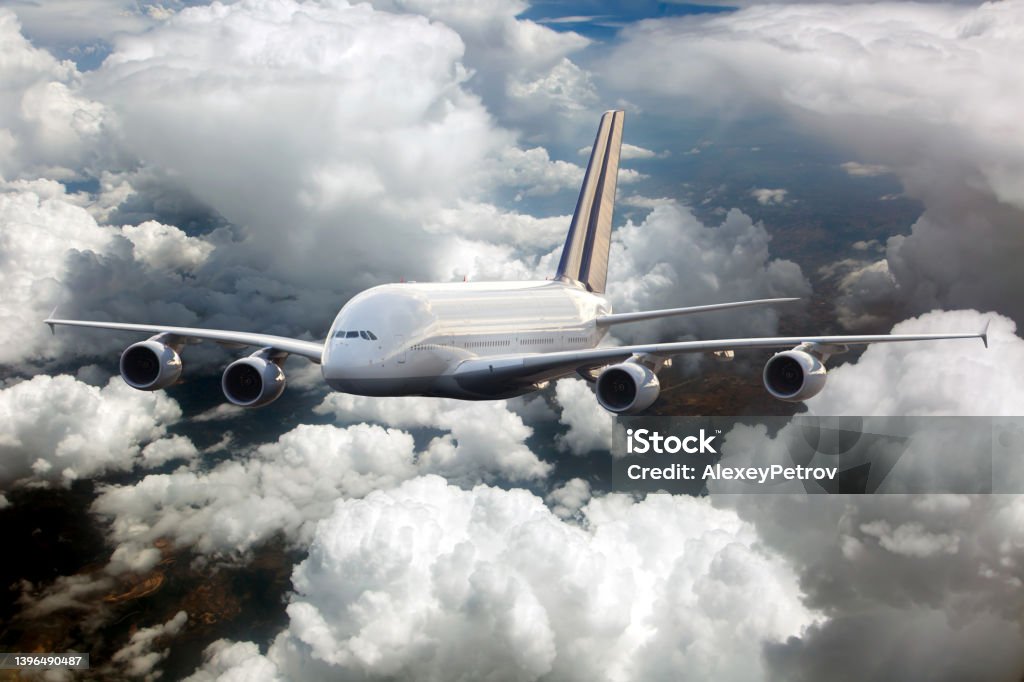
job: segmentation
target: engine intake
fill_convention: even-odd
[[[155,339],[151,339],[128,346],[120,357],[120,374],[124,381],[134,389],[151,391],[163,389],[175,383],[181,376],[183,367],[181,359],[175,349]]]
[[[610,366],[601,371],[596,381],[596,396],[600,405],[610,412],[617,414],[635,414],[645,409],[655,402],[660,392],[660,383],[655,373],[645,366],[631,362]]]
[[[820,360],[807,352],[795,349],[775,354],[766,364],[763,373],[763,382],[768,392],[777,399],[792,402],[804,401],[818,394],[826,385],[827,371]]]
[[[280,366],[261,351],[251,356],[233,362],[225,370],[222,377],[222,389],[227,399],[233,404],[244,407],[258,407],[266,405],[280,397],[286,385],[285,375]]]

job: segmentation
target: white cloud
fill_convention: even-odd
[[[966,675],[992,681],[1012,676],[1022,664],[1020,565],[1024,564],[1024,543],[1017,528],[1024,505],[1019,495],[711,495],[716,505],[734,509],[757,527],[760,540],[786,555],[800,574],[808,605],[828,612],[831,617],[783,645],[767,647],[766,655],[775,676],[809,680],[828,670],[843,670],[838,679],[863,679],[879,673],[872,655],[884,641],[889,651],[885,671],[904,670],[913,676],[950,681]],[[1024,392],[1013,378],[1024,368],[1024,340],[1014,334],[1014,324],[1003,316],[973,311],[937,311],[897,324],[893,333],[943,332],[980,329],[990,319],[990,349],[984,349],[978,340],[872,345],[855,361],[831,369],[825,391],[807,403],[811,415],[887,415],[950,416],[954,419],[920,423],[903,444],[893,472],[919,489],[957,489],[961,481],[976,482],[979,472],[993,471],[993,482],[1003,490],[1017,490],[1024,481],[1019,465],[1000,468],[993,449],[1000,444],[998,422],[979,431],[964,416],[1019,415],[1024,411]],[[725,438],[764,464],[781,455],[788,427],[771,440],[764,429],[737,428]],[[1019,462],[1019,443],[1004,444],[1013,462]],[[901,493],[887,478],[880,490]]]
[[[609,281],[615,283],[608,291],[617,312],[665,308],[759,298],[808,295],[811,290],[799,267],[790,261],[770,258],[768,246],[770,239],[765,229],[738,210],[730,211],[721,225],[712,228],[702,225],[690,210],[676,203],[658,202],[641,224],[628,222],[614,233],[609,268]],[[729,338],[744,334],[772,334],[775,330],[778,313],[770,308],[745,310],[737,315],[722,313],[640,324],[615,331],[632,339],[641,334],[649,341],[666,334],[692,333],[713,334]]]
[[[278,673],[276,666],[260,654],[259,646],[251,642],[232,642],[221,639],[208,646],[204,653],[206,661],[203,667],[188,677],[185,682],[227,682],[231,681],[268,682],[284,682],[285,678]]]
[[[550,159],[546,148],[540,147],[525,150],[510,147],[504,153],[496,171],[500,176],[502,184],[517,187],[525,187],[523,195],[547,195],[568,189],[578,189],[583,182],[584,168],[568,162]]]
[[[1024,7],[1018,1],[979,5],[888,3],[843,5],[817,4],[751,6],[735,12],[698,19],[643,22],[623,30],[623,41],[607,61],[608,74],[617,86],[710,111],[769,110],[792,116],[802,128],[854,151],[859,162],[843,165],[852,174],[876,173],[887,167],[902,181],[907,196],[922,200],[926,209],[909,236],[890,238],[885,258],[895,283],[889,294],[919,313],[935,308],[994,308],[1024,322],[1024,300],[1017,294],[1024,286],[1017,263],[1024,257],[1024,244],[1019,227],[1024,217],[1024,129],[1017,113],[1024,107],[1024,91],[1011,85],[1024,55],[1020,33],[1024,23]],[[636,72],[658,72],[659,79],[635,79]],[[699,69],[670,68],[678,63],[701,64]]]
[[[132,242],[136,258],[155,268],[194,270],[206,261],[214,249],[214,245],[201,239],[191,238],[178,228],[153,221],[147,221],[136,226],[124,226],[121,233]]]
[[[784,204],[788,191],[784,189],[757,188],[750,191],[750,195],[757,200],[758,203],[765,206],[775,204]]]
[[[550,108],[571,112],[585,112],[599,100],[589,73],[579,67],[568,58],[563,58],[552,68],[541,76],[531,80],[510,80],[506,91],[511,100],[526,101],[531,108]]]
[[[0,271],[0,286],[6,292],[0,306],[0,363],[9,364],[54,353],[60,342],[52,337],[42,321],[63,298],[62,284],[68,272],[67,256],[75,250],[105,252],[113,236],[112,232],[99,226],[85,210],[66,201],[63,192],[52,198],[41,196],[34,191],[10,191],[0,193],[0,246],[6,257],[4,267]]]
[[[841,168],[851,176],[856,177],[874,177],[891,173],[891,170],[885,166],[880,164],[866,164],[852,161],[841,164]]]
[[[111,471],[128,471],[138,464],[155,465],[174,458],[195,456],[195,450],[187,438],[179,436],[165,439],[167,427],[180,419],[181,411],[177,403],[162,392],[141,392],[131,389],[118,378],[113,378],[103,389],[91,386],[66,375],[56,376],[37,375],[31,379],[0,390],[0,413],[6,426],[0,440],[0,480],[5,484],[16,482],[44,482],[68,484],[77,479],[99,475]]]
[[[186,190],[230,222],[245,228],[245,241],[214,255],[219,267],[260,262],[271,277],[308,286],[360,287],[402,275],[423,280],[432,274],[446,241],[424,235],[420,224],[436,210],[473,197],[490,185],[488,164],[512,144],[512,135],[494,127],[480,100],[465,90],[464,45],[455,31],[417,16],[389,14],[363,5],[297,3],[290,0],[255,0],[243,3],[187,8],[147,33],[119,36],[102,68],[89,74],[89,89],[117,114],[118,132],[125,148],[151,165],[173,174]],[[344,270],[339,280],[338,254],[362,264],[359,272]],[[280,240],[281,229],[301,225],[302,239]]]
[[[612,437],[612,416],[599,405],[591,387],[583,380],[571,378],[558,380],[555,386],[556,400],[561,409],[559,422],[568,426],[568,431],[563,435],[558,436],[557,441],[560,448],[567,449],[577,455],[583,455],[593,450],[604,451],[610,449]]]
[[[482,97],[489,111],[493,112],[503,121],[546,135],[569,131],[562,121],[582,117],[589,125],[591,115],[587,108],[597,102],[598,96],[589,72],[580,67],[568,57],[587,46],[591,41],[573,32],[557,31],[520,16],[529,7],[524,1],[506,2],[499,0],[469,3],[452,0],[375,0],[374,5],[380,9],[421,14],[448,26],[458,33],[465,46],[465,62],[473,74],[466,85]]]
[[[159,672],[154,673],[154,668],[169,655],[169,647],[159,651],[151,650],[165,638],[177,635],[184,627],[188,619],[186,611],[179,611],[166,623],[140,629],[133,633],[128,643],[111,656],[111,662],[120,669],[119,672],[131,678],[143,678],[147,680],[155,680],[161,676]]]
[[[621,148],[621,158],[625,160],[634,159],[642,159],[665,158],[670,157],[670,152],[666,150],[661,152],[658,152],[635,145],[623,142]],[[579,148],[578,153],[583,156],[589,156],[592,150],[590,146]]]
[[[860,526],[860,531],[866,535],[877,538],[880,546],[896,554],[913,557],[926,558],[939,553],[956,554],[959,546],[959,537],[944,533],[930,533],[924,530],[921,523],[906,523],[893,528],[885,520],[877,520]]]
[[[96,595],[109,592],[116,586],[113,578],[103,575],[76,574],[68,576],[60,576],[50,584],[38,590],[33,590],[33,586],[26,581],[22,582],[22,593],[18,598],[18,602],[24,609],[22,615],[28,618],[48,618],[60,611],[69,610],[85,613],[93,610],[95,606],[94,601]]]
[[[135,0],[49,0],[45,3],[25,2],[10,3],[9,9],[15,13],[25,28],[25,32],[36,45],[41,44],[47,47],[60,47],[84,56],[98,49],[100,43],[120,32],[141,32],[152,26],[155,20],[166,18],[173,7],[181,4],[179,0],[162,0],[158,3]]]
[[[537,497],[523,490],[507,491],[479,486],[470,491],[454,488],[435,476],[412,480],[394,490],[339,504],[330,518],[319,525],[309,558],[296,568],[293,579],[297,592],[288,608],[290,623],[263,658],[282,677],[292,679],[381,676],[438,679],[457,677],[508,679],[676,679],[683,659],[694,678],[751,679],[762,675],[761,646],[800,632],[816,618],[800,602],[799,590],[784,562],[758,548],[756,536],[731,513],[713,509],[707,500],[652,495],[640,504],[618,497],[593,500],[584,510],[588,530],[558,520]],[[192,679],[201,680],[225,670],[229,652],[251,670],[256,668],[252,647],[219,643],[207,651],[209,668]]]
[[[546,500],[549,504],[554,515],[564,520],[576,516],[592,496],[590,483],[580,478],[573,478],[552,491],[546,496]]]
[[[848,329],[869,328],[885,322],[893,313],[895,289],[897,285],[887,261],[883,260],[865,263],[855,261],[845,260],[830,265],[830,270],[835,273],[842,273],[837,282],[839,295],[835,301],[835,308],[839,321]]]
[[[464,401],[421,397],[371,398],[342,393],[331,393],[314,411],[319,414],[333,414],[336,419],[345,423],[368,420],[399,428],[425,428],[440,429],[448,432],[432,439],[418,458],[419,471],[440,474],[451,480],[466,482],[492,481],[497,477],[515,481],[543,479],[551,470],[551,465],[540,460],[524,442],[534,431],[524,424],[522,418],[510,409],[506,401]]]
[[[1024,341],[1015,335],[1016,325],[1002,315],[969,311],[938,311],[896,324],[892,333],[939,333],[980,331],[989,321],[989,348],[985,349],[978,339],[897,344],[877,344],[870,346],[856,362],[844,364],[830,370],[825,390],[806,404],[814,414],[825,415],[847,414],[858,415],[1024,415],[1024,390],[1015,379],[1017,367],[1024,372]]]
[[[59,183],[43,180],[7,182],[0,189],[0,247],[8,256],[0,275],[0,284],[8,294],[0,303],[0,363],[17,366],[67,358],[69,354],[114,353],[110,337],[63,329],[53,335],[42,321],[57,307],[59,316],[72,317],[79,313],[89,319],[116,319],[137,322],[158,321],[167,324],[195,323],[197,315],[183,305],[182,300],[199,308],[222,302],[230,310],[240,310],[247,305],[244,294],[229,301],[212,297],[207,289],[197,294],[194,279],[187,282],[173,269],[198,267],[209,255],[214,247],[203,238],[189,237],[175,227],[152,222],[120,229],[99,224],[89,211],[97,205],[88,195],[69,195]]]
[[[367,495],[371,490],[393,486],[415,474],[413,438],[406,433],[362,424],[343,429],[327,425],[301,425],[283,435],[275,442],[259,446],[247,459],[225,461],[205,473],[180,469],[170,474],[150,475],[131,485],[105,487],[94,503],[93,512],[111,520],[110,537],[117,546],[108,569],[115,572],[130,566],[145,571],[160,559],[151,543],[162,537],[172,538],[180,546],[188,546],[203,555],[239,556],[278,532],[294,543],[309,542],[316,522],[328,515],[337,499]]]
[[[32,178],[38,175],[59,179],[77,178],[83,166],[99,153],[96,147],[106,114],[103,105],[80,96],[79,89],[81,75],[71,62],[57,60],[47,52],[33,46],[21,35],[19,21],[9,8],[0,8],[0,152],[0,179]]]

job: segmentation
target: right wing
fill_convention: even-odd
[[[603,315],[596,318],[596,324],[601,327],[667,317],[717,311],[736,308],[796,301],[800,298],[775,298],[771,299],[763,299],[688,307]]]
[[[826,346],[844,346],[877,343],[980,338],[987,345],[987,326],[982,332],[941,334],[772,337],[691,341],[596,348],[583,350],[473,358],[460,363],[454,373],[455,381],[468,390],[479,390],[498,384],[526,386],[576,373],[583,374],[599,367],[624,361],[636,355],[651,355],[664,358],[686,353],[755,348],[784,348],[810,343]]]
[[[55,325],[59,325],[171,335],[185,342],[206,340],[228,345],[268,348],[304,357],[316,363],[320,363],[324,347],[323,343],[263,334],[210,329],[88,321],[55,319],[50,318],[43,321],[53,329]]]

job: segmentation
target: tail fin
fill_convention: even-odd
[[[584,180],[556,274],[556,279],[578,281],[595,293],[604,293],[606,284],[611,230],[624,117],[624,110],[605,111],[601,120]]]

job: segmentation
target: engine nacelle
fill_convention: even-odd
[[[175,349],[155,339],[150,339],[130,346],[120,356],[120,373],[124,381],[134,389],[151,391],[163,389],[175,383],[181,376],[183,367],[181,359]]]
[[[821,360],[806,352],[795,349],[777,353],[766,363],[763,373],[763,382],[768,392],[777,399],[792,402],[804,401],[818,394],[825,387],[827,372]]]
[[[277,399],[283,393],[286,383],[284,372],[279,365],[260,352],[251,356],[237,360],[227,367],[222,376],[222,389],[227,399],[235,405],[243,407],[258,407],[266,405]]]
[[[596,381],[596,396],[599,404],[607,410],[616,414],[635,414],[645,409],[655,402],[660,392],[660,383],[655,373],[645,366],[630,362],[610,366],[601,371]]]

